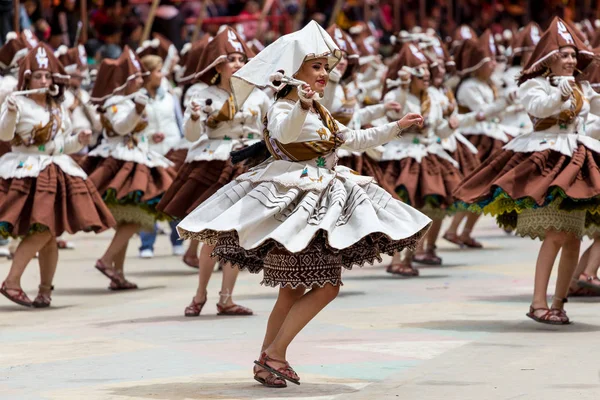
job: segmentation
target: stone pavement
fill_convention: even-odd
[[[257,356],[268,314],[276,296],[276,290],[259,286],[260,276],[241,273],[234,298],[257,313],[252,317],[217,317],[215,308],[221,275],[215,272],[209,288],[209,302],[200,318],[183,318],[183,308],[189,303],[196,286],[196,272],[171,256],[167,236],[158,237],[157,256],[148,262],[137,259],[137,238],[131,243],[127,267],[130,278],[139,284],[142,290],[117,293],[106,290],[107,281],[92,265],[107,245],[111,234],[74,236],[76,251],[61,251],[51,310],[26,310],[0,297],[0,399],[108,400],[269,399],[319,400],[388,399],[450,400],[539,399],[600,399],[599,355],[600,351],[600,318],[596,299],[574,300],[566,306],[575,324],[568,327],[546,327],[525,318],[532,290],[533,273],[539,242],[507,236],[487,218],[477,228],[486,250],[463,252],[440,240],[441,253],[447,265],[439,268],[422,268],[420,279],[403,280],[387,275],[382,264],[346,272],[340,297],[324,310],[300,335],[288,354],[289,359],[302,378],[302,385],[280,390],[265,389],[251,379],[252,362]],[[35,263],[26,272],[23,289],[34,297],[38,274]],[[0,269],[4,275],[9,263],[0,259]]]

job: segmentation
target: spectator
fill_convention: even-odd
[[[102,46],[97,50],[95,58],[98,63],[104,58],[117,59],[121,55],[122,29],[121,25],[116,23],[109,23],[102,26],[102,30],[99,32],[100,36],[104,38]]]
[[[59,45],[64,44],[68,47],[73,47],[75,43],[78,23],[81,19],[78,3],[74,0],[61,0],[59,6],[54,10],[51,22],[52,32],[52,36],[60,36],[61,38]],[[54,46],[52,47],[56,48],[59,46]]]
[[[260,6],[258,2],[253,0],[249,0],[246,4],[243,10],[238,16],[242,18],[246,18],[259,17],[261,13]],[[258,31],[259,25],[259,21],[254,20],[250,20],[239,24],[242,26],[244,35],[246,40],[250,40],[255,39]],[[268,29],[268,24],[264,23],[263,30]]]
[[[31,21],[32,27],[32,32],[39,38],[45,40],[49,40],[50,30],[50,26],[46,20],[44,19],[41,11],[40,0],[27,0],[23,2],[23,7],[24,7],[29,20]]]
[[[110,29],[104,29],[104,25],[119,24],[123,19],[123,12],[121,0],[104,0],[103,4],[101,8],[92,12],[90,19],[90,25],[95,29],[98,34],[98,39],[103,42],[106,42],[101,32],[110,32]]]
[[[184,43],[182,35],[185,24],[184,16],[180,13],[178,8],[174,6],[172,1],[168,0],[162,0],[160,5],[157,10],[152,28],[153,32],[159,33],[167,38],[175,45],[177,49],[181,49]]]

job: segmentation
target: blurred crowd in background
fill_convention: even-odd
[[[378,30],[382,44],[386,44],[391,34],[419,26],[436,30],[441,37],[448,37],[459,24],[467,23],[479,34],[489,27],[495,33],[522,26],[532,20],[538,22],[543,29],[555,15],[571,20],[595,19],[598,15],[598,3],[590,0],[354,0],[337,2],[333,0],[277,0],[273,1],[241,0],[210,0],[206,1],[172,0],[160,0],[151,31],[160,33],[171,40],[178,49],[191,40],[199,16],[202,20],[199,30],[214,34],[222,24],[242,25],[244,34],[248,40],[258,37],[263,43],[268,44],[282,34],[298,29],[312,19],[325,27],[334,22],[344,30],[358,21],[370,21]],[[86,7],[89,28],[80,40],[85,44],[92,63],[103,58],[117,58],[124,44],[136,49],[151,7],[152,0],[88,0]],[[19,2],[20,29],[29,29],[55,49],[62,44],[71,47],[76,39],[78,21],[82,20],[81,0],[24,0]],[[0,44],[13,28],[15,5],[14,0],[0,0]],[[266,13],[279,19],[266,18],[260,22],[260,14],[268,8]]]

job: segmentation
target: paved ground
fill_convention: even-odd
[[[143,290],[119,294],[106,290],[107,281],[91,267],[108,242],[110,235],[82,235],[74,237],[78,250],[61,252],[52,310],[25,310],[0,298],[0,399],[83,399],[87,400],[126,399],[186,400],[191,399],[312,399],[316,400],[343,399],[469,400],[473,399],[578,400],[599,398],[600,318],[595,300],[569,302],[568,313],[577,324],[562,328],[544,327],[525,318],[532,290],[533,267],[539,243],[506,235],[485,219],[478,232],[487,249],[479,251],[459,251],[441,242],[441,254],[448,265],[440,268],[422,268],[422,277],[411,280],[396,279],[386,274],[382,265],[345,273],[345,283],[340,296],[299,337],[288,356],[302,378],[302,385],[282,390],[267,390],[253,382],[250,372],[276,292],[258,285],[260,277],[241,273],[235,298],[241,303],[254,309],[257,316],[246,318],[216,317],[215,305],[221,277],[216,273],[210,286],[210,302],[200,319],[181,316],[195,289],[197,274],[171,255],[167,236],[160,237],[155,260],[141,262],[132,246],[128,263],[130,275]],[[33,297],[39,274],[33,264],[26,273],[24,288]],[[0,270],[7,270],[9,262],[0,260]]]

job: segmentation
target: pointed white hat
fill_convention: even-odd
[[[329,68],[333,69],[342,57],[341,51],[327,32],[316,21],[312,21],[302,29],[293,33],[282,36],[259,53],[231,77],[231,86],[238,109],[243,104],[255,87],[263,88],[271,85],[270,76],[278,71],[284,70],[284,75],[291,77],[299,70],[304,61],[317,58],[325,57],[329,58]]]

